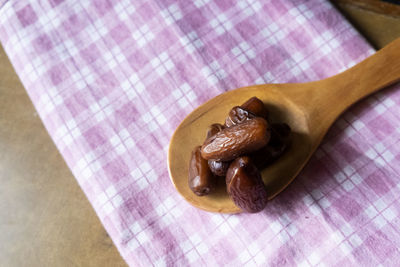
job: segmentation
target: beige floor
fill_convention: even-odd
[[[0,47],[0,211],[0,266],[126,266],[95,214],[92,208],[46,132],[21,84],[13,70],[3,50]],[[336,1],[353,22],[369,39],[378,48],[397,37],[400,37],[400,16],[387,16],[354,7],[349,1]]]

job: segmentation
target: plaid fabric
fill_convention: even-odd
[[[335,124],[309,164],[291,186],[269,204],[265,211],[258,214],[223,215],[204,212],[189,205],[177,194],[168,177],[166,155],[169,139],[180,121],[193,109],[205,101],[225,91],[252,84],[284,82],[302,82],[324,78],[340,72],[373,53],[372,49],[327,1],[244,0],[240,1],[116,0],[79,1],[75,0],[23,1],[9,0],[0,5],[0,39],[48,131],[125,260],[132,266],[208,265],[212,266],[273,265],[282,266],[337,265],[348,266],[395,265],[400,262],[400,177],[400,93],[398,89],[387,89],[366,99],[344,114]]]

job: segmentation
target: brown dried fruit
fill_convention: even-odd
[[[228,168],[229,168],[231,162],[227,162],[215,160],[208,160],[208,164],[211,171],[214,175],[219,176],[225,176]]]
[[[286,138],[290,135],[291,131],[291,129],[289,125],[285,123],[275,123],[271,124],[271,126],[272,130],[280,137],[278,138]]]
[[[270,142],[266,146],[255,152],[249,155],[252,159],[254,163],[260,170],[264,168],[273,162],[281,156],[286,150],[290,144],[290,135],[291,129],[287,124],[283,123],[276,123],[271,125],[271,135]]]
[[[230,111],[225,121],[225,125],[226,127],[230,127],[237,124],[241,123],[245,121],[256,117],[256,115],[246,110],[241,107],[237,106],[234,106]]]
[[[192,154],[189,166],[189,177],[188,181],[190,189],[198,196],[203,196],[208,194],[214,189],[216,184],[216,180],[214,176],[209,168],[207,160],[206,160],[201,157],[200,146],[197,146],[192,152]]]
[[[214,159],[222,161],[230,161],[241,155],[253,152],[261,148],[267,144],[270,138],[270,130],[266,121],[262,118],[256,117],[258,118],[251,119],[244,122],[222,130],[213,136],[207,139],[201,148],[201,154],[204,159]]]
[[[252,213],[262,211],[266,206],[268,199],[266,190],[259,171],[251,161],[249,157],[239,157],[231,163],[226,175],[227,192],[235,204],[244,211]]]
[[[240,106],[244,109],[251,112],[252,113],[257,116],[262,117],[266,119],[268,119],[268,113],[269,113],[266,107],[262,101],[256,97],[253,97],[249,99],[244,103]]]
[[[217,123],[210,125],[207,130],[207,132],[206,139],[207,139],[219,132],[225,128],[224,126],[218,123]]]

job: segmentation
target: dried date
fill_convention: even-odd
[[[206,140],[201,149],[201,154],[203,158],[208,160],[213,159],[224,161],[230,161],[241,155],[253,152],[261,148],[267,144],[270,138],[270,130],[266,121],[262,118],[256,117],[256,118],[248,120],[240,124],[224,129]]]
[[[240,157],[233,161],[229,167],[226,176],[226,182],[228,194],[235,204],[244,211],[252,213],[258,212],[264,209],[268,201],[267,192],[259,171],[256,166],[252,163],[250,158],[245,156],[246,157]]]
[[[287,124],[283,123],[276,123],[271,125],[271,135],[270,142],[265,146],[259,150],[249,155],[252,159],[254,163],[260,170],[264,168],[279,158],[287,149],[290,145],[290,137],[291,129]]]
[[[207,130],[206,139],[209,138],[219,132],[225,128],[226,127],[218,123],[213,123],[215,124],[210,125]]]
[[[197,146],[192,152],[192,154],[189,166],[189,179],[188,181],[190,189],[198,196],[203,196],[208,194],[214,189],[216,184],[216,180],[214,176],[209,168],[207,160],[206,160],[201,157],[200,146]]]
[[[256,115],[246,110],[241,107],[237,106],[236,106],[232,108],[228,115],[228,116],[225,121],[225,125],[226,127],[230,127],[237,124],[241,123],[245,121],[256,117]]]
[[[214,160],[210,159],[212,160],[208,160],[208,164],[211,171],[214,175],[219,176],[225,176],[228,168],[229,168],[231,162],[220,161],[218,160]]]
[[[268,110],[262,101],[256,97],[249,98],[246,102],[241,105],[241,109],[242,108],[246,110],[259,117],[262,117],[267,120],[268,118]]]

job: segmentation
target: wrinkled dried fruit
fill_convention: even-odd
[[[210,125],[207,130],[207,132],[206,139],[207,139],[219,132],[226,127],[224,127],[224,126],[218,123],[216,123],[211,125]]]
[[[290,144],[290,127],[283,123],[270,125],[268,121],[269,111],[261,100],[256,97],[252,97],[240,106],[233,107],[230,111],[224,125],[217,123],[210,125],[207,130],[206,140],[202,146],[198,146],[193,150],[189,168],[189,186],[193,192],[199,196],[207,195],[216,187],[218,176],[225,176],[227,191],[234,203],[244,211],[251,212],[258,212],[265,208],[267,201],[267,192],[261,177],[260,170],[281,156]]]
[[[192,154],[189,166],[189,179],[188,181],[190,189],[198,196],[203,196],[208,194],[214,189],[216,184],[216,180],[209,168],[207,160],[206,160],[201,157],[200,146],[197,146],[192,152]]]
[[[255,165],[251,161],[249,157],[239,157],[231,163],[226,175],[227,192],[235,204],[244,211],[252,213],[262,211],[266,206],[268,199],[266,190],[259,171]]]
[[[276,123],[271,125],[271,135],[270,142],[266,146],[255,152],[249,155],[252,159],[257,168],[261,170],[273,162],[281,156],[286,150],[290,144],[290,135],[291,129],[287,124],[283,123]]]
[[[251,98],[241,105],[242,108],[248,111],[249,111],[259,117],[264,117],[262,118],[268,119],[268,111],[264,104],[261,100],[256,97],[253,97]]]
[[[230,161],[241,155],[253,152],[261,148],[267,144],[270,138],[270,130],[266,121],[262,118],[257,117],[246,121],[228,128],[226,128],[206,140],[201,149],[201,154],[204,159],[214,159],[222,161]]]
[[[245,121],[256,117],[257,116],[247,110],[243,109],[242,107],[236,106],[235,105],[230,111],[225,121],[225,125],[226,127],[230,127],[237,124],[241,123]]]
[[[291,129],[289,125],[285,123],[275,123],[271,124],[271,126],[272,130],[282,139],[282,138],[286,138],[290,135],[291,131]]]
[[[211,171],[214,175],[219,176],[225,176],[228,168],[229,168],[231,162],[227,162],[215,160],[208,160],[208,164]]]

